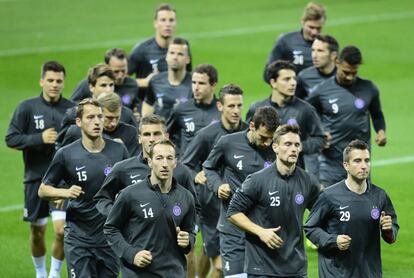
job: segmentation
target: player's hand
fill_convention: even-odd
[[[390,215],[386,215],[384,211],[381,212],[380,221],[380,226],[382,230],[391,230],[392,228],[392,219]]]
[[[74,185],[73,185],[68,189],[67,190],[67,198],[71,199],[75,199],[80,196],[80,195],[85,193],[80,186]]]
[[[134,258],[134,265],[141,268],[145,267],[151,263],[152,261],[152,255],[150,251],[146,250],[142,250],[137,253]]]
[[[203,170],[199,172],[198,172],[194,179],[194,180],[196,184],[200,184],[205,185],[207,181],[207,179]]]
[[[178,246],[183,247],[181,248],[186,248],[189,244],[189,233],[185,231],[181,231],[179,227],[176,227],[177,237],[177,242]]]
[[[57,137],[57,133],[55,129],[56,128],[51,128],[44,130],[42,133],[42,139],[44,144],[54,144],[56,141]]]
[[[347,235],[338,235],[336,240],[337,244],[339,250],[344,251],[348,249],[351,243],[351,238]]]
[[[283,244],[283,240],[275,233],[281,229],[280,225],[279,227],[275,228],[262,229],[258,235],[261,241],[263,242],[271,249],[281,248]]]
[[[379,130],[377,134],[376,135],[375,141],[378,146],[385,146],[387,142],[387,140],[386,135],[384,130]]]
[[[58,209],[62,210],[64,207],[65,200],[63,199],[58,199],[53,201],[55,207]]]
[[[329,132],[324,132],[325,144],[323,148],[326,149],[330,148],[331,144],[332,136]]]
[[[219,186],[218,191],[218,198],[225,200],[227,200],[230,196],[231,191],[230,188],[229,184],[226,183]]]
[[[133,114],[135,118],[138,123],[140,122],[140,118],[141,118],[140,112],[139,112],[137,107],[134,107],[133,112]]]

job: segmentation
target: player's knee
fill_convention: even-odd
[[[55,227],[54,231],[55,237],[55,239],[59,241],[63,241],[64,235],[64,227],[62,226],[58,227]]]
[[[40,242],[44,241],[46,229],[46,226],[31,226],[31,240],[34,242]]]

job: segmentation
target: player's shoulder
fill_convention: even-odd
[[[168,82],[168,71],[164,71],[166,72],[161,72],[151,78],[150,84],[152,84],[163,83]]]
[[[368,79],[362,78],[358,76],[357,79],[357,83],[359,87],[361,87],[366,90],[370,90],[373,91],[378,92],[378,89],[374,82]]]
[[[59,102],[60,105],[65,108],[70,108],[75,106],[76,104],[72,101],[66,98],[62,97],[61,98]]]
[[[299,40],[297,39],[303,40],[303,35],[302,37],[301,31],[293,31],[291,32],[283,33],[278,37],[278,41],[281,42],[288,42],[294,40]]]
[[[309,67],[304,69],[300,71],[297,77],[299,79],[305,79],[309,76],[312,76],[319,75],[319,73],[315,66],[311,66]]]
[[[126,78],[125,76],[124,83],[121,85],[124,87],[138,87],[136,80],[129,76],[127,76]]]
[[[138,52],[143,52],[149,48],[147,47],[151,47],[155,45],[153,44],[156,44],[155,38],[153,37],[151,38],[147,38],[143,40],[138,41],[131,52],[133,54],[140,53]]]
[[[229,144],[229,145],[242,142],[246,140],[246,131],[240,131],[233,133],[224,135],[219,139],[218,143],[221,142],[221,144]]]
[[[31,110],[32,107],[34,107],[34,105],[40,105],[42,104],[42,100],[41,97],[37,96],[36,97],[32,97],[21,101],[18,105],[21,109],[24,109]]]
[[[103,137],[103,138],[105,142],[105,149],[111,150],[111,152],[120,151],[121,151],[126,148],[125,147],[124,144],[117,141],[111,138],[107,137]]]
[[[254,108],[254,110],[259,107],[266,106],[270,106],[269,96],[265,98],[260,100],[258,100],[254,102],[250,105],[249,110],[253,110]]]
[[[137,132],[137,128],[134,126],[130,124],[120,121],[119,123],[119,127],[123,129],[127,132],[129,133],[133,133],[136,134]]]

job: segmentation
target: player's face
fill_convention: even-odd
[[[175,12],[171,11],[162,10],[157,13],[157,17],[154,21],[154,27],[156,31],[156,36],[160,36],[161,38],[166,39],[173,37],[174,34],[176,29],[176,16]]]
[[[152,156],[149,161],[149,165],[152,170],[151,175],[155,175],[157,179],[161,181],[170,179],[173,175],[173,171],[175,168],[177,163],[175,150],[172,146],[168,145],[161,144],[154,147]]]
[[[192,86],[193,96],[196,101],[196,102],[201,103],[205,102],[207,100],[211,99],[211,98],[214,93],[215,84],[211,85],[210,85],[209,81],[209,77],[208,75],[204,73],[200,74],[201,73],[194,72],[192,76]]]
[[[370,160],[370,154],[368,150],[363,150],[353,149],[349,154],[349,161],[343,163],[344,167],[350,177],[351,176],[353,179],[361,181],[369,177],[371,163]]]
[[[84,111],[81,119],[77,117],[76,121],[77,125],[81,128],[83,135],[84,135],[91,139],[94,139],[102,136],[104,118],[103,120],[103,113],[102,108],[87,103],[84,107]]]
[[[267,130],[265,126],[261,125],[257,130],[253,122],[251,122],[249,127],[251,132],[252,132],[252,144],[259,148],[264,149],[270,146],[271,145],[274,132]]]
[[[147,125],[142,125],[139,136],[139,142],[142,146],[143,152],[147,155],[149,155],[149,152],[150,148],[154,143],[166,138],[165,132],[162,125],[160,124],[149,124]]]
[[[56,102],[60,97],[62,91],[64,87],[64,73],[62,72],[46,71],[45,75],[44,76],[40,81],[40,85],[42,88],[43,93],[43,97],[49,102]]]
[[[305,40],[309,41],[313,41],[315,39],[316,35],[320,34],[324,25],[324,19],[319,19],[321,20],[312,20],[302,21],[303,31],[303,35]]]
[[[301,151],[301,143],[299,135],[291,132],[288,133],[280,137],[278,143],[273,143],[272,147],[277,156],[277,160],[281,161],[283,164],[287,165],[291,165],[296,163],[298,159],[300,151]]]
[[[337,69],[337,71],[336,78],[339,84],[343,85],[348,86],[352,85],[353,82],[357,76],[359,65],[351,65],[346,62],[347,61],[339,62],[338,59],[336,63]]]
[[[108,64],[111,68],[115,74],[116,79],[115,80],[115,84],[118,85],[122,85],[127,75],[128,70],[127,59],[119,59],[115,57],[111,57]]]
[[[281,94],[285,96],[294,96],[297,83],[296,78],[296,74],[293,70],[287,69],[283,69],[279,71],[279,74],[276,80],[272,79],[270,81],[272,88],[274,89]]]
[[[188,54],[188,52],[187,45],[174,44],[170,44],[166,57],[166,60],[169,68],[174,71],[181,70],[185,68],[185,67],[190,61]]]
[[[90,90],[95,98],[99,96],[101,93],[112,92],[114,91],[114,81],[110,78],[106,76],[102,76],[98,78],[96,83],[95,86],[89,85]]]
[[[243,107],[243,96],[241,95],[234,95],[226,94],[224,97],[223,103],[218,102],[218,108],[219,110],[222,114],[222,120],[226,122],[230,125],[236,125],[240,122],[241,118],[241,114]]]
[[[113,112],[112,112],[105,108],[103,108],[104,120],[104,130],[110,132],[114,131],[117,127],[119,123],[122,109],[120,108],[117,110]]]
[[[313,65],[317,68],[323,68],[334,62],[336,57],[336,53],[335,52],[331,53],[329,50],[329,44],[325,42],[315,39],[312,45],[312,59]]]

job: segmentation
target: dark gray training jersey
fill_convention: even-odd
[[[67,109],[75,105],[74,103],[62,97],[55,103],[48,103],[41,94],[40,96],[28,99],[21,102],[16,109],[10,122],[5,139],[7,146],[18,150],[22,150],[23,154],[24,168],[24,182],[28,183],[41,180],[51,161],[55,152],[55,144],[44,144],[42,137],[42,132],[49,128],[53,128],[59,132],[61,122],[64,114]]]
[[[135,80],[130,77],[125,77],[123,84],[114,86],[114,92],[120,96],[123,105],[131,109],[135,108],[140,106],[143,100],[138,98],[139,92],[138,86]],[[88,98],[92,97],[92,93],[89,88],[89,84],[87,79],[81,80],[72,93],[71,100],[77,103],[84,99],[84,98]]]
[[[147,176],[151,174],[151,169],[149,168],[147,160],[143,158],[142,153],[137,156],[116,163],[109,174],[105,179],[100,189],[97,193],[94,198],[97,203],[97,208],[101,214],[107,216],[112,208],[116,195],[122,190],[128,186],[143,181]],[[200,209],[190,171],[182,163],[178,162],[176,167],[173,172],[173,176],[177,181],[180,184],[190,192],[192,193],[196,204],[196,208]]]
[[[80,139],[67,146],[62,148],[57,151],[43,179],[44,184],[57,187],[63,179],[68,187],[75,185],[80,186],[85,193],[74,199],[69,199],[66,213],[65,242],[69,242],[78,245],[95,247],[108,246],[103,234],[103,225],[106,218],[97,211],[95,202],[92,198],[101,187],[104,179],[110,172],[115,163],[124,159],[128,158],[128,153],[124,145],[116,142],[110,139],[105,139],[105,146],[101,152],[97,153],[92,153],[86,150]]]
[[[297,85],[295,93],[296,97],[300,98],[301,99],[306,99],[309,95],[310,93],[314,91],[315,87],[320,83],[330,78],[336,74],[336,68],[330,73],[329,74],[325,74],[321,72],[316,68],[313,66],[305,69],[300,72],[297,77]]]
[[[226,183],[230,185],[231,191],[231,195],[228,200],[221,202],[220,215],[219,221],[217,227],[220,232],[231,234],[242,237],[245,237],[243,232],[227,220],[226,215],[229,202],[232,196],[245,180],[248,175],[263,169],[269,167],[276,158],[271,146],[265,149],[261,149],[250,143],[247,137],[247,131],[241,131],[221,137],[211,151],[207,159],[203,164],[203,168],[208,181],[208,187],[217,195],[219,186]]]
[[[135,156],[139,154],[140,150],[140,146],[138,142],[138,137],[137,130],[134,126],[120,122],[114,131],[110,132],[103,129],[103,135],[108,138],[115,139],[121,139],[123,143],[126,147],[130,155],[131,156]],[[71,125],[68,129],[62,142],[61,147],[65,146],[81,138],[82,136],[81,129],[76,125]]]
[[[303,217],[305,209],[311,208],[319,194],[319,183],[298,166],[290,176],[282,175],[277,171],[276,164],[274,163],[269,167],[251,175],[243,183],[241,189],[236,192],[231,201],[227,213],[227,217],[242,212],[254,223],[264,228],[272,228],[281,227],[277,234],[284,242],[282,247],[272,250],[255,235],[246,233],[246,248],[245,269],[248,274],[278,277],[305,277],[307,272],[307,259],[303,242]]]
[[[263,100],[253,103],[249,108],[246,117],[246,122],[250,122],[255,112],[258,107],[269,106],[274,107],[280,118],[281,124],[295,124],[300,126],[300,134],[302,146],[302,154],[309,154],[320,153],[325,143],[324,135],[321,122],[314,108],[306,102],[298,98],[294,97],[289,101],[285,103],[285,106],[281,107],[276,103],[271,101],[271,96]],[[297,165],[303,167],[304,165],[302,155]]]
[[[196,174],[202,170],[202,165],[217,142],[222,136],[247,129],[248,125],[244,122],[241,122],[238,129],[227,129],[223,126],[222,121],[219,121],[201,129],[196,134],[196,135],[187,147],[181,159],[182,163],[186,165],[191,172],[194,181]],[[198,188],[198,198],[201,206],[200,219],[200,223],[212,224],[216,224],[219,216],[220,202],[216,194],[213,193],[206,185],[200,185]]]
[[[187,102],[192,96],[192,77],[190,73],[186,73],[185,77],[182,81],[180,85],[176,86],[169,83],[168,76],[168,72],[162,72],[152,78],[149,84],[149,91],[145,98],[145,102],[150,105],[154,105],[155,110],[155,114],[164,117],[167,121],[174,107],[181,103]]]
[[[384,190],[372,184],[368,184],[366,192],[360,195],[353,192],[346,186],[346,182],[342,181],[324,190],[312,209],[304,227],[307,236],[318,248],[319,276],[337,278],[367,278],[382,277],[380,242],[380,234],[387,243],[393,243],[396,239],[399,227],[396,214],[390,199]],[[382,210],[392,217],[392,229],[388,234],[381,231],[379,222]],[[338,235],[347,235],[352,239],[349,249],[345,251],[339,251],[336,241]]]
[[[192,194],[174,181],[169,193],[162,193],[157,185],[152,185],[148,177],[144,181],[130,186],[121,191],[108,217],[104,227],[105,236],[112,248],[122,261],[122,272],[135,272],[137,277],[186,277],[186,259],[184,255],[190,251],[195,241],[195,209]],[[142,250],[149,250],[153,256],[150,264],[142,269],[133,265],[135,255]],[[177,245],[177,227],[190,234],[190,244],[186,249]]]
[[[267,69],[268,65],[277,60],[286,60],[291,62],[295,64],[296,69],[296,73],[298,73],[302,70],[313,65],[311,54],[312,52],[312,41],[308,41],[304,39],[303,34],[303,30],[299,30],[301,31],[292,32],[280,35],[271,52],[265,67],[263,76],[265,81],[269,82],[267,75]]]
[[[188,145],[194,137],[197,132],[204,127],[210,125],[219,121],[221,114],[218,110],[217,105],[217,100],[215,97],[210,104],[197,103],[193,98],[186,102],[181,103],[174,108],[167,122],[167,128],[170,136],[179,148],[180,149],[179,153],[181,158]]]

